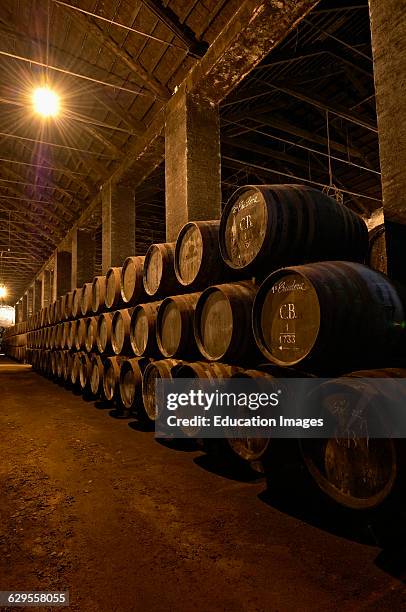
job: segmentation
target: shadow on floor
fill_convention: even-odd
[[[156,442],[161,445],[167,448],[180,452],[195,452],[199,450],[199,446],[196,440],[192,439],[184,438],[185,439],[175,438],[171,439],[167,438],[156,438]]]
[[[381,506],[377,509],[359,511],[343,507],[333,501],[320,490],[310,476],[305,466],[299,462],[293,462],[284,469],[271,472],[267,465],[267,488],[257,496],[263,502],[279,511],[294,517],[312,526],[339,537],[365,545],[382,548],[375,560],[377,567],[394,577],[406,583],[406,506],[400,499],[395,503]]]
[[[229,449],[224,440],[205,440],[202,450],[206,453],[195,458],[194,463],[203,469],[227,479],[239,482],[254,483],[261,482],[264,478],[263,474],[256,470],[248,463],[240,459],[233,453]]]

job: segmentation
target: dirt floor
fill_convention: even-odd
[[[389,553],[376,545],[375,529],[350,522],[340,526],[339,520],[326,524],[322,506],[313,508],[312,518],[301,516],[302,495],[295,500],[295,515],[268,496],[264,478],[223,472],[199,450],[155,442],[152,432],[141,431],[133,419],[114,418],[111,408],[101,408],[33,372],[26,366],[14,365],[3,357],[0,361],[0,590],[70,590],[71,610],[87,612],[223,611],[339,611],[405,610],[406,553],[392,543]]]

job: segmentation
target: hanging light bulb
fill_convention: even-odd
[[[60,108],[60,99],[57,93],[48,87],[40,87],[35,89],[33,93],[33,104],[35,112],[45,118],[58,116]]]
[[[5,285],[0,285],[0,299],[3,298],[7,297],[7,287],[6,289]]]

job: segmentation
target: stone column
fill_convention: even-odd
[[[42,285],[43,283],[42,279],[36,279],[34,282],[34,313],[38,312],[41,308]]]
[[[22,321],[26,321],[28,317],[28,296],[27,292],[23,295],[22,302]]]
[[[28,289],[27,294],[28,298],[27,305],[27,316],[30,317],[33,315],[34,309],[34,287],[32,286]]]
[[[135,202],[134,191],[130,188],[123,186],[113,184],[109,181],[103,186],[102,193],[102,270],[105,275],[109,267],[116,266],[121,266],[123,262],[127,257],[135,254]]]
[[[15,322],[16,324],[20,322],[21,318],[20,319],[21,313],[21,303],[19,302],[18,301],[15,305]]]
[[[174,241],[183,225],[189,221],[219,219],[221,212],[221,171],[220,148],[220,130],[218,106],[185,91],[182,85],[167,105],[165,128],[165,174],[166,196],[166,233],[168,241]]]
[[[388,275],[397,280],[406,281],[406,109],[405,81],[406,75],[406,46],[405,42],[406,4],[398,0],[369,0],[374,72],[379,139],[380,160],[382,177],[383,202],[386,236],[386,244],[388,260]]]
[[[41,306],[44,308],[50,304],[52,297],[51,274],[50,270],[44,270],[43,275],[42,285]]]
[[[91,282],[94,276],[95,260],[95,248],[96,244],[91,232],[81,228],[74,230],[72,237],[72,269],[71,288],[73,291],[76,287],[80,287],[87,282]]]
[[[72,256],[70,252],[64,251],[56,251],[55,254],[54,281],[54,300],[71,290],[71,278]]]

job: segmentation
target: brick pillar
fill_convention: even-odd
[[[26,321],[28,317],[28,296],[27,292],[23,295],[22,302],[22,321]]]
[[[80,287],[87,282],[91,282],[95,274],[94,272],[95,266],[95,249],[96,243],[91,232],[83,229],[77,229],[73,232],[72,239],[72,270],[71,287],[73,291],[76,287]]]
[[[27,303],[27,316],[30,317],[33,315],[34,309],[34,287],[32,286],[28,289],[27,294],[28,298]]]
[[[41,306],[44,308],[50,304],[52,296],[52,287],[51,274],[50,270],[44,270],[43,275],[42,285]]]
[[[34,313],[38,312],[41,308],[41,304],[42,286],[43,282],[42,279],[36,279],[34,282]]]
[[[166,232],[168,241],[175,240],[181,227],[188,221],[219,219],[221,212],[221,172],[220,149],[220,132],[218,106],[189,93],[182,86],[168,103],[165,126],[165,173],[166,195]]]
[[[15,322],[16,324],[20,322],[21,304],[22,303],[18,302],[15,305]]]
[[[71,276],[72,256],[70,252],[62,251],[56,251],[55,256],[54,279],[54,300],[71,290]]]
[[[123,262],[127,257],[135,254],[135,199],[133,190],[123,186],[113,184],[109,181],[102,189],[102,270],[105,274],[109,267],[114,266],[121,266]]]
[[[406,267],[404,263],[406,258],[406,98],[404,90],[404,84],[406,73],[406,56],[405,33],[406,5],[398,0],[369,0],[374,71],[378,125],[382,188],[388,262],[388,274],[397,280],[406,281]]]

